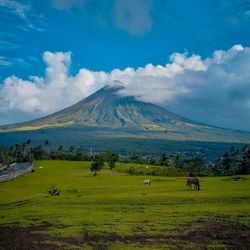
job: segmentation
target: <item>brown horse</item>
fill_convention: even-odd
[[[194,186],[194,190],[198,190],[198,191],[200,190],[200,186],[198,178],[194,177],[189,177],[187,178],[186,187],[192,188],[192,183]]]

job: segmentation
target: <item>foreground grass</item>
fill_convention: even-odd
[[[141,187],[142,176],[130,176],[120,173],[123,166],[126,170],[129,165],[118,165],[119,172],[112,172],[105,170],[98,177],[93,177],[89,170],[90,162],[50,161],[36,161],[35,172],[5,183],[0,183],[0,224],[19,223],[20,226],[28,226],[32,224],[41,224],[45,222],[52,224],[46,233],[53,235],[67,237],[79,237],[85,234],[96,235],[104,235],[112,233],[123,236],[140,235],[156,236],[161,235],[176,235],[181,226],[188,223],[191,225],[198,221],[203,221],[221,219],[236,221],[250,225],[250,177],[246,176],[240,181],[235,181],[230,177],[211,177],[201,178],[201,192],[187,190],[185,186],[186,177],[149,177],[153,184],[149,187]],[[138,245],[114,242],[108,245],[109,249],[136,249]],[[51,185],[56,185],[61,191],[61,195],[54,197],[48,195],[47,191]],[[144,246],[144,249],[167,249],[166,245],[160,243],[157,247]]]

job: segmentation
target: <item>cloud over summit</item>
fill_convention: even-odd
[[[215,51],[210,57],[203,59],[198,55],[190,55],[186,53],[175,53],[170,56],[169,63],[155,66],[151,64],[135,69],[129,67],[123,70],[115,69],[110,72],[97,71],[97,72],[82,68],[74,75],[69,75],[72,56],[70,52],[44,52],[43,59],[46,65],[45,76],[30,76],[27,81],[14,76],[6,78],[0,88],[0,124],[21,121],[38,117],[52,113],[73,104],[94,92],[98,89],[108,84],[115,84],[114,79],[122,82],[125,88],[120,91],[120,95],[133,95],[143,101],[155,103],[194,120],[220,126],[249,130],[250,126],[250,83],[250,74],[249,70],[250,60],[250,48],[236,45],[226,51],[220,50]]]

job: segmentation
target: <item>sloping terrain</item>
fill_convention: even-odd
[[[149,103],[136,100],[134,96],[123,96],[118,93],[122,87],[112,87],[106,86],[83,100],[69,107],[51,115],[42,118],[27,122],[12,125],[0,126],[0,132],[26,131],[53,128],[67,129],[66,131],[77,129],[80,133],[89,134],[93,137],[97,136],[107,138],[151,138],[175,140],[183,141],[184,140],[222,142],[233,142],[246,143],[250,142],[250,132],[236,131],[208,126],[200,123],[195,122],[168,111],[162,107]],[[52,132],[57,133],[57,129]]]
[[[28,122],[2,127],[2,129],[12,130],[23,130],[36,129],[44,127],[70,126],[74,125],[93,126],[111,128],[125,128],[142,129],[161,130],[184,124],[191,125],[195,125],[193,122],[172,113],[163,108],[150,103],[146,103],[141,101],[137,101],[133,96],[125,97],[118,94],[121,87],[110,87],[106,86],[83,100],[67,108],[48,116]]]

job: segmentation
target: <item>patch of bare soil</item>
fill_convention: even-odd
[[[102,235],[92,235],[87,232],[80,238],[68,237],[58,237],[45,234],[46,230],[50,227],[56,225],[51,225],[47,223],[37,226],[32,226],[25,228],[20,227],[16,225],[4,225],[0,226],[0,250],[37,250],[82,249],[87,245],[92,246],[93,250],[108,250],[110,243],[118,241],[127,244],[134,244],[151,247],[163,245],[168,245],[170,249],[194,249],[193,247],[200,249],[210,249],[211,244],[215,242],[223,246],[222,249],[250,249],[250,227],[248,226],[237,223],[224,220],[218,220],[214,221],[199,221],[195,223],[182,225],[179,229],[177,235],[143,235],[135,235],[123,236],[113,233]],[[59,229],[64,225],[58,225]]]
[[[215,221],[199,221],[194,224],[196,225],[190,224],[186,224],[185,226],[187,229],[189,225],[190,230],[186,231],[186,233],[179,235],[180,241],[189,242],[199,245],[201,249],[208,249],[208,246],[212,244],[213,242],[217,242],[223,245],[225,247],[222,249],[238,249],[245,250],[243,249],[250,250],[250,227],[239,223],[225,220],[217,220]]]
[[[36,250],[40,249],[49,250],[55,249],[53,245],[43,243],[46,239],[46,236],[42,234],[38,233],[34,233],[34,231],[43,231],[47,229],[49,225],[47,224],[42,224],[44,225],[35,226],[31,226],[27,228],[23,228],[18,226],[0,226],[0,249],[7,250],[25,250],[23,249],[32,250]]]

